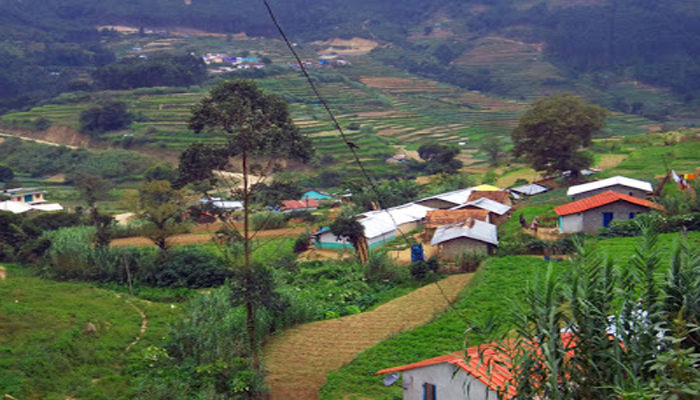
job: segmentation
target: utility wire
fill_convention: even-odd
[[[293,55],[314,93],[330,117],[336,129],[340,134],[342,139],[348,147],[352,154],[364,177],[376,195],[379,208],[387,213],[391,219],[394,225],[406,243],[410,245],[412,244],[408,239],[403,231],[399,227],[390,211],[383,206],[381,200],[381,194],[362,163],[356,151],[357,146],[349,140],[332,111],[311,78],[303,63],[297,53],[277,19],[277,18],[267,0],[261,0],[266,8],[271,19],[290,51]],[[454,307],[453,303],[446,295],[439,282],[434,282],[451,310],[456,312],[461,319],[467,323],[460,311]]]

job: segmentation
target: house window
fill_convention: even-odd
[[[636,214],[637,213],[631,212],[629,214],[629,219],[634,219]]]
[[[423,386],[424,390],[423,395],[423,400],[435,400],[437,399],[436,394],[436,386],[432,384],[426,382]]]
[[[634,196],[633,192],[629,192],[629,196],[635,197]]]
[[[25,195],[24,198],[24,202],[27,202],[28,203],[33,201],[33,195]]]
[[[614,213],[612,212],[603,212],[603,226],[607,228],[608,226],[609,228],[610,223],[614,218]]]

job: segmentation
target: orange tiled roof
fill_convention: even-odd
[[[513,340],[507,340],[501,344],[494,342],[489,344],[472,347],[464,351],[437,357],[401,366],[380,370],[374,375],[380,375],[397,372],[401,372],[418,368],[444,363],[448,363],[457,366],[496,392],[504,389],[506,393],[500,393],[502,400],[509,400],[517,397],[517,391],[513,384],[511,372],[512,367],[511,356],[513,348],[519,343]],[[573,355],[575,346],[574,342],[575,338],[571,332],[562,333],[562,339],[569,356]],[[520,342],[520,345],[533,346],[533,341]]]
[[[301,200],[288,200],[282,201],[283,206],[281,208],[285,210],[305,209],[308,208],[317,208],[319,205],[318,201],[314,199],[305,199]]]
[[[432,210],[427,212],[425,222],[425,228],[436,228],[440,226],[463,222],[468,218],[477,219],[486,222],[488,217],[489,211],[487,210],[475,209],[463,209],[459,210]]]
[[[510,196],[509,192],[505,191],[472,191],[468,199],[468,202],[474,201],[482,198],[486,198],[506,205],[510,204]]]
[[[619,201],[623,201],[645,207],[660,210],[662,207],[648,200],[643,199],[612,191],[607,191],[598,195],[583,199],[554,208],[554,210],[559,216],[563,216],[578,213],[596,208]]]

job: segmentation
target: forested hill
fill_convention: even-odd
[[[406,53],[428,54],[440,64],[450,65],[485,38],[497,37],[540,46],[550,61],[563,71],[563,79],[571,80],[581,73],[623,74],[627,77],[671,89],[694,98],[700,91],[700,2],[693,0],[492,0],[352,0],[269,0],[291,37],[299,41],[358,36],[392,44]],[[278,36],[260,0],[2,0],[0,7],[0,71],[28,64],[59,66],[87,66],[110,62],[109,56],[99,45],[98,25],[115,24],[153,28],[187,27],[226,33],[246,32],[250,36]],[[457,85],[488,91],[496,88],[503,94],[513,94],[510,88],[487,84],[476,85],[472,82],[488,82],[482,71],[463,69],[459,71],[438,71],[434,77]],[[436,67],[393,55],[384,60],[413,71],[432,70]],[[17,84],[30,78],[0,75],[0,89],[18,91]],[[54,59],[47,59],[46,47],[56,53]],[[415,38],[430,39],[427,43]],[[467,78],[456,76],[465,73]]]

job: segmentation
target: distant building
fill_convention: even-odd
[[[12,189],[6,189],[2,193],[10,199],[1,203],[0,204],[0,211],[5,211],[12,212],[16,214],[34,210],[41,211],[59,211],[64,209],[59,203],[47,203],[45,196],[46,191],[41,189],[33,188],[16,188]]]
[[[447,210],[434,210],[428,211],[425,220],[425,241],[430,242],[438,228],[445,225],[449,225],[461,223],[463,224],[470,218],[486,222],[489,222],[489,211],[478,209],[451,209]]]
[[[313,189],[305,189],[301,197],[303,199],[327,200],[333,199],[331,198],[333,197],[324,192]]]
[[[473,190],[470,188],[466,188],[436,195],[421,199],[414,202],[417,204],[436,209],[449,209],[463,204],[467,202]]]
[[[20,202],[30,204],[41,203],[45,202],[45,195],[46,191],[41,189],[33,188],[17,188],[13,189],[6,189],[2,193],[9,197],[11,201]]]
[[[452,208],[452,210],[486,210],[489,214],[489,218],[487,222],[491,223],[495,225],[500,225],[506,222],[510,217],[509,213],[512,207],[498,202],[485,197],[482,197],[477,199],[456,207]]]
[[[315,210],[319,207],[319,203],[316,199],[308,198],[307,199],[297,200],[286,200],[282,201],[282,206],[278,208],[283,213],[287,212],[300,211],[308,211]]]
[[[553,208],[559,217],[559,230],[563,233],[576,233],[580,232],[595,233],[601,228],[608,227],[613,220],[625,220],[634,219],[639,213],[649,213],[652,209],[661,210],[661,206],[647,200],[610,190],[600,194]]]

